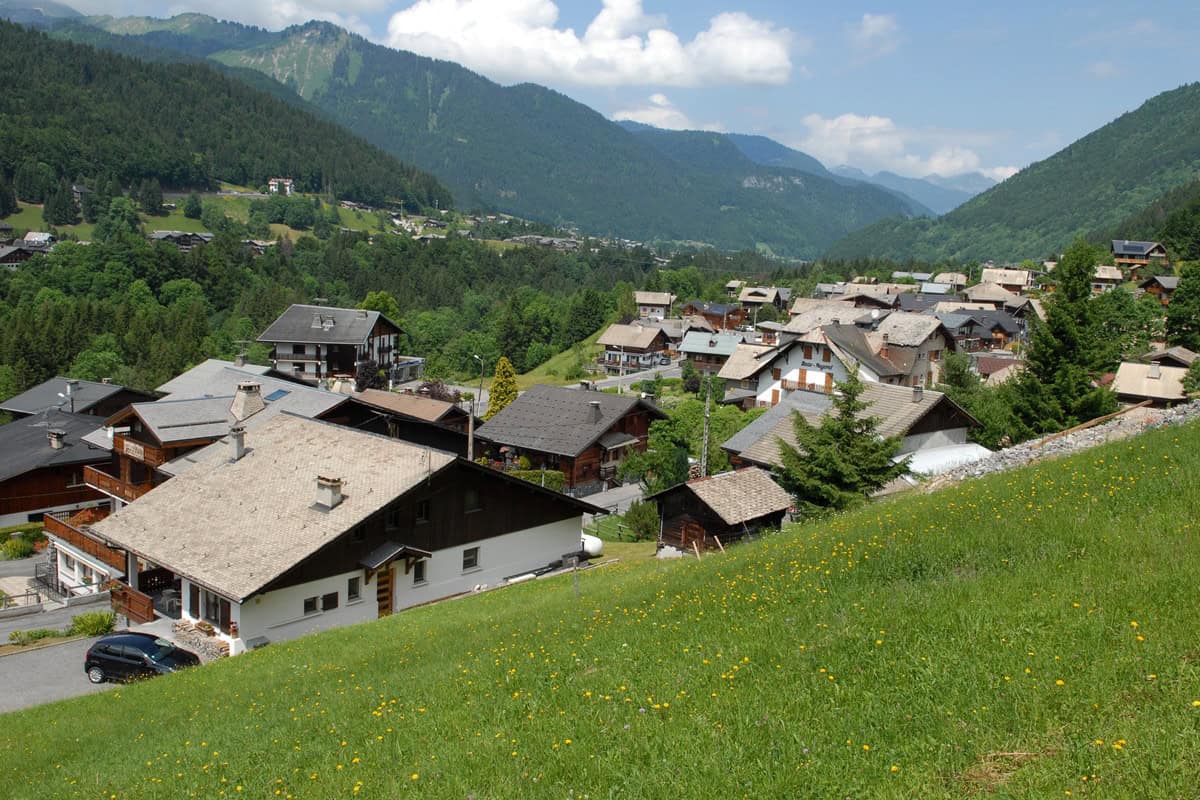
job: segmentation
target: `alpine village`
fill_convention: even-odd
[[[834,167],[770,138],[659,121],[683,112],[655,94],[658,116],[606,115],[489,60],[578,47],[561,86],[608,86],[657,51],[668,2],[536,3],[549,17],[503,34],[522,11],[473,2],[359,3],[304,23],[303,4],[247,4],[280,9],[277,25],[260,27],[161,6],[161,17],[90,16],[61,4],[0,0],[0,666],[0,794],[8,798],[884,798],[1194,798],[1200,782],[1200,420],[1200,83],[1185,83],[1132,105],[1089,94],[1099,127],[1002,173],[965,165],[975,184]],[[737,10],[671,52],[696,67],[698,85],[646,73],[630,83],[679,87],[721,83],[730,25],[766,36],[777,27]],[[881,68],[863,52],[906,15],[849,14],[845,70]],[[1174,31],[1117,27],[1093,48]],[[770,126],[729,106],[725,126],[758,131]],[[625,35],[638,52],[613,56],[596,42]],[[465,43],[448,52],[422,27],[419,19]],[[789,49],[798,75],[805,47],[793,22]],[[774,51],[741,48],[765,71]]]

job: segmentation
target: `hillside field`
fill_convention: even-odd
[[[1200,644],[1196,632],[1200,562],[1194,510],[1200,505],[1200,425],[1156,431],[1079,455],[928,494],[912,494],[827,520],[788,527],[783,533],[696,561],[633,560],[582,572],[576,598],[571,577],[537,581],[287,643],[181,674],[0,717],[0,780],[10,798],[360,797],[505,798],[729,798],[1194,797],[1200,775]]]

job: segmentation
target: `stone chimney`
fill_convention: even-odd
[[[1159,362],[1150,362],[1147,378],[1150,379],[1161,379],[1161,368]]]
[[[589,422],[593,424],[599,423],[602,416],[601,414],[600,401],[596,400],[589,401],[590,410],[589,417]]]
[[[55,428],[56,429],[49,429],[47,432],[49,442],[51,449],[60,450],[64,448],[66,432],[64,430]]]
[[[326,510],[331,510],[341,503],[343,498],[342,492],[343,480],[340,478],[317,475],[317,486],[316,505]]]
[[[241,459],[245,453],[245,429],[243,425],[237,424],[231,428],[229,437],[230,441],[230,461],[235,462]]]
[[[245,366],[245,353],[240,350],[235,357],[234,366],[239,368]]]
[[[882,337],[882,341],[879,353],[880,357],[887,357],[888,353],[889,341],[889,334],[883,332]]]
[[[919,385],[915,385],[913,388],[912,402],[917,403],[921,402],[923,398],[923,387]]]
[[[237,422],[241,422],[265,408],[265,402],[262,397],[260,384],[253,381],[241,381],[238,385],[230,410],[231,414]]]

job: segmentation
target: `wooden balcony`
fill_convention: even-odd
[[[142,496],[153,487],[150,482],[139,484],[130,484],[94,466],[85,466],[83,470],[83,480],[89,486],[99,491],[127,502],[133,502]]]
[[[170,459],[166,451],[158,447],[132,439],[125,434],[116,434],[114,437],[113,448],[115,452],[123,453],[138,461],[153,467],[157,467],[165,463]]]
[[[128,618],[131,623],[142,624],[153,621],[155,617],[153,600],[150,596],[136,590],[122,583],[114,583],[111,587],[111,601],[114,612]]]
[[[125,552],[113,548],[93,538],[83,531],[84,527],[103,518],[108,513],[106,509],[86,509],[69,517],[66,512],[48,512],[43,519],[45,530],[48,535],[60,540],[80,551],[98,559],[107,565],[124,573],[126,566]]]

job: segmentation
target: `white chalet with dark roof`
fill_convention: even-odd
[[[378,311],[295,304],[285,311],[256,341],[272,345],[271,358],[277,371],[307,382],[315,383],[337,377],[353,378],[359,364],[374,361],[380,369],[392,370],[415,360],[400,355],[398,349],[399,337],[403,332],[398,325]],[[419,377],[419,373],[405,378]]]

